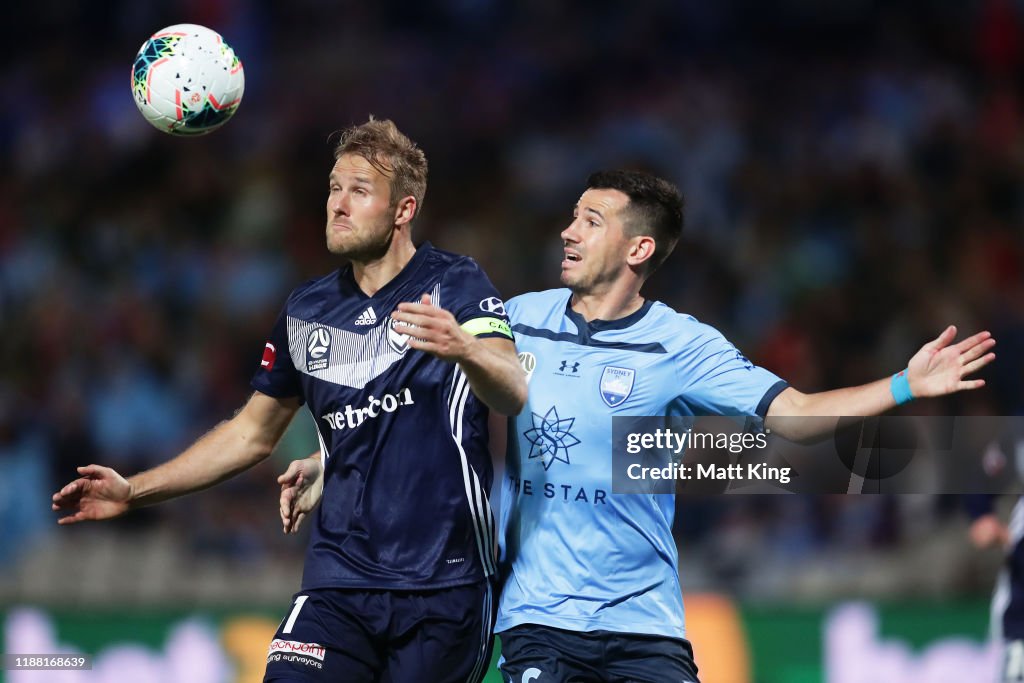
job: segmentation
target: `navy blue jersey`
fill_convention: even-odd
[[[457,365],[409,348],[407,337],[394,331],[390,314],[402,302],[416,302],[427,292],[434,305],[450,310],[463,328],[479,337],[499,336],[512,339],[504,308],[496,290],[473,260],[423,244],[401,273],[370,298],[356,285],[350,266],[294,289],[275,326],[252,385],[258,391],[274,397],[297,396],[306,403],[315,420],[325,458],[324,488],[321,503],[314,516],[304,570],[303,591],[326,587],[392,589],[438,588],[473,583],[494,572],[496,547],[494,523],[487,497],[493,474],[488,445],[486,406],[471,392],[466,378]]]
[[[1024,495],[1014,505],[1008,525],[1010,545],[1007,549],[1004,565],[997,579],[992,601],[991,618],[991,629],[993,637],[1007,642],[1024,641]],[[986,445],[981,460],[985,469],[993,475],[1002,474],[1007,467],[1011,468],[1019,479],[1024,480],[1024,433],[1018,420],[1011,420],[1007,427]],[[995,512],[996,494],[972,494],[963,497],[968,512],[973,519]],[[1015,645],[1013,656],[1007,656],[1004,661],[1006,672],[1005,680],[1021,680],[1024,676],[1024,645]]]

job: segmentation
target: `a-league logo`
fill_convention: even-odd
[[[330,347],[332,339],[330,332],[327,328],[321,326],[311,330],[307,338],[306,349],[306,370],[310,372],[324,369],[329,365]]]
[[[517,354],[521,366],[527,377],[527,382],[529,382],[536,367],[537,363],[536,356],[530,352],[521,352]]]

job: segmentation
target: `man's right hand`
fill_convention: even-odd
[[[986,514],[976,519],[969,528],[969,536],[972,543],[980,549],[992,547],[1008,548],[1011,542],[1010,532],[1007,526],[994,514]]]
[[[280,503],[279,509],[284,533],[296,533],[308,513],[314,508],[321,498],[323,489],[323,470],[319,453],[303,459],[292,461],[286,471],[278,477],[278,482],[281,486]]]
[[[58,524],[64,525],[89,520],[103,520],[119,516],[130,510],[131,484],[113,469],[97,465],[91,465],[76,468],[81,477],[66,485],[52,496],[52,510],[71,513],[58,519]]]

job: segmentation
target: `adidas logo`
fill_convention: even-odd
[[[371,306],[363,311],[356,320],[354,324],[358,326],[372,325],[377,322],[377,317],[375,312]]]

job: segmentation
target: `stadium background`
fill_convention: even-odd
[[[416,238],[475,256],[505,295],[556,285],[560,231],[590,169],[628,164],[649,168],[677,181],[688,198],[686,236],[646,293],[720,328],[751,357],[807,391],[863,382],[892,372],[948,322],[996,333],[999,356],[984,391],[913,408],[938,414],[1021,414],[1024,363],[1022,31],[1020,0],[917,0],[570,2],[462,0],[398,3],[230,0],[83,3],[39,0],[5,8],[5,37],[0,49],[0,291],[0,650],[39,653],[63,647],[98,655],[93,674],[0,674],[7,681],[257,681],[266,642],[298,582],[304,538],[279,533],[274,473],[315,446],[307,416],[300,419],[273,460],[219,489],[102,525],[57,529],[48,496],[80,464],[97,461],[129,473],[162,461],[242,404],[267,332],[291,286],[334,267],[322,244],[329,133],[373,115],[392,118],[429,154],[432,175]],[[677,530],[689,618],[705,683],[774,683],[983,680],[995,661],[984,641],[988,595],[1000,553],[971,551],[957,500],[941,496],[759,497],[679,499]],[[178,22],[202,23],[221,32],[245,61],[246,95],[236,119],[208,138],[184,140],[161,135],[142,120],[130,99],[129,70],[137,47],[153,30]]]

